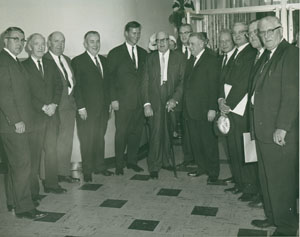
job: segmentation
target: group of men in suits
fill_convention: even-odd
[[[272,236],[296,236],[298,225],[296,210],[296,184],[298,171],[299,111],[299,49],[288,43],[283,37],[283,30],[279,18],[269,16],[252,22],[249,26],[243,23],[234,24],[232,32],[224,30],[220,34],[220,47],[224,54],[220,79],[221,87],[218,101],[220,113],[229,117],[231,125],[227,138],[228,150],[231,163],[231,169],[235,186],[225,190],[234,193],[244,193],[238,198],[242,201],[250,201],[249,206],[254,207],[264,207],[266,220],[253,220],[251,224],[262,229],[273,225],[277,227]],[[255,140],[258,163],[245,163],[242,138],[244,132],[250,132],[251,136]],[[243,103],[246,99],[247,103]]]

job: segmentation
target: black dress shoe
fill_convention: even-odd
[[[84,179],[84,182],[92,182],[92,175],[90,174],[85,174],[83,175]]]
[[[254,195],[255,194],[244,193],[237,199],[243,202],[248,202],[252,200]]]
[[[262,200],[260,196],[261,195],[256,195],[248,204],[249,207],[256,208],[263,208],[263,205]]]
[[[150,173],[150,178],[153,179],[158,179],[158,172],[157,171],[153,171],[151,172]]]
[[[224,189],[224,192],[230,192],[234,194],[238,194],[241,193],[241,190],[239,189],[235,186],[231,188]]]
[[[227,183],[233,183],[234,182],[233,177],[230,177],[228,178],[223,179],[221,180]]]
[[[162,170],[163,169],[170,171],[173,171],[174,170],[172,166],[162,166]]]
[[[7,208],[9,212],[13,212],[11,211],[15,210],[15,206],[13,205],[7,205]]]
[[[67,190],[59,186],[54,188],[49,187],[45,187],[44,185],[44,192],[47,193],[61,194],[67,192]]]
[[[187,175],[191,177],[198,177],[204,174],[205,174],[205,172],[199,171],[194,171],[192,172],[188,172]]]
[[[116,168],[115,173],[117,175],[124,175],[124,173],[123,168]]]
[[[281,232],[276,229],[274,233],[273,231],[273,234],[270,236],[291,236],[289,237],[293,236],[297,236],[297,235],[296,231],[295,233],[285,233]]]
[[[220,180],[216,177],[208,177],[207,182],[208,185],[228,185],[226,183],[221,180]]]
[[[71,176],[66,176],[58,175],[58,182],[64,182],[71,183],[80,182],[80,179],[78,178],[74,178]]]
[[[104,170],[99,173],[105,176],[110,176],[114,175],[114,173],[108,170]]]
[[[145,170],[139,166],[135,164],[127,163],[126,167],[128,168],[126,169],[132,169],[136,172],[141,172]]]
[[[274,226],[274,224],[268,221],[270,220],[266,219],[264,220],[252,220],[251,223],[253,226],[260,228],[265,228],[269,227]]]
[[[44,217],[48,215],[46,214],[48,213],[40,211],[36,209],[34,209],[32,210],[27,212],[17,213],[16,214],[17,217],[20,218],[35,219],[39,219]]]

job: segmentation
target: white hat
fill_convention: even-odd
[[[148,49],[153,51],[156,50],[157,50],[156,37],[156,33],[155,33],[151,35],[149,39]]]

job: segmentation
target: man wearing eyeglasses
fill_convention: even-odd
[[[250,201],[250,194],[254,188],[255,180],[252,179],[255,175],[255,167],[252,163],[245,164],[243,146],[243,133],[248,131],[247,124],[248,114],[246,108],[249,77],[256,54],[256,50],[252,48],[248,41],[248,25],[239,21],[233,25],[232,35],[236,48],[236,50],[230,70],[226,75],[222,83],[223,90],[221,90],[220,98],[218,99],[220,111],[230,117],[232,123],[231,130],[227,137],[228,152],[231,160],[231,165],[235,186],[224,190],[236,194],[243,192],[243,194],[238,198],[243,201]]]
[[[33,127],[35,122],[34,112],[31,100],[32,99],[27,76],[25,70],[19,61],[17,57],[23,50],[25,41],[25,36],[23,30],[17,27],[9,27],[4,33],[4,48],[0,53],[0,107],[1,111],[0,116],[0,132],[1,136],[7,156],[8,162],[8,172],[6,182],[6,187],[7,205],[9,210],[15,209],[16,216],[22,218],[34,219],[44,217],[46,214],[35,209],[30,190],[31,180],[31,154],[29,144],[29,134],[33,131]]]
[[[158,47],[158,51],[147,56],[143,77],[142,86],[142,96],[144,104],[144,115],[149,118],[150,128],[149,153],[147,158],[148,168],[150,174],[150,178],[154,179],[158,179],[158,174],[161,168],[168,170],[175,168],[170,165],[169,159],[171,159],[170,134],[171,125],[170,112],[171,114],[180,100],[181,102],[183,81],[186,60],[183,54],[178,52],[169,50],[169,35],[165,32],[159,32],[156,36],[156,40]]]
[[[298,225],[296,209],[296,184],[299,154],[299,91],[299,50],[294,46],[288,43],[283,37],[283,30],[280,22],[278,18],[272,16],[268,16],[260,20],[258,24],[259,35],[266,49],[268,56],[255,75],[254,94],[253,98],[254,112],[254,130],[257,148],[259,173],[259,177],[262,188],[266,220],[253,220],[252,225],[259,227],[268,227],[274,225],[277,227],[273,236],[296,236]]]

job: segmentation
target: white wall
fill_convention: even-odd
[[[148,44],[148,40],[151,34],[157,31],[164,30],[172,34],[173,28],[168,21],[168,17],[171,13],[173,0],[0,0],[0,30],[1,34],[8,26],[19,26],[25,31],[26,37],[37,32],[42,34],[46,37],[53,31],[61,31],[65,34],[66,40],[65,54],[71,57],[81,54],[84,50],[83,43],[83,37],[86,32],[90,30],[97,30],[101,35],[101,54],[106,54],[114,47],[124,42],[124,38],[123,33],[125,24],[129,21],[136,20],[142,24],[142,36],[139,45],[146,49]],[[109,120],[106,136],[106,142],[105,157],[114,157],[114,134],[115,130],[114,123],[114,117]],[[79,142],[75,138],[73,160],[81,159],[78,155]],[[28,57],[24,51],[19,57]]]
[[[19,26],[24,30],[27,37],[31,34],[38,32],[47,37],[52,32],[58,30],[63,32],[66,37],[66,46],[65,53],[70,56],[73,57],[84,51],[83,44],[83,35],[90,30],[95,30],[100,32],[102,45],[100,53],[107,54],[109,50],[124,41],[123,33],[125,24],[129,21],[136,20],[142,24],[142,36],[139,44],[146,49],[149,37],[154,32],[158,30],[165,30],[171,32],[173,28],[168,21],[168,17],[172,11],[172,4],[173,0],[0,0],[0,32],[2,32],[9,26]],[[24,51],[20,57],[27,57]]]

